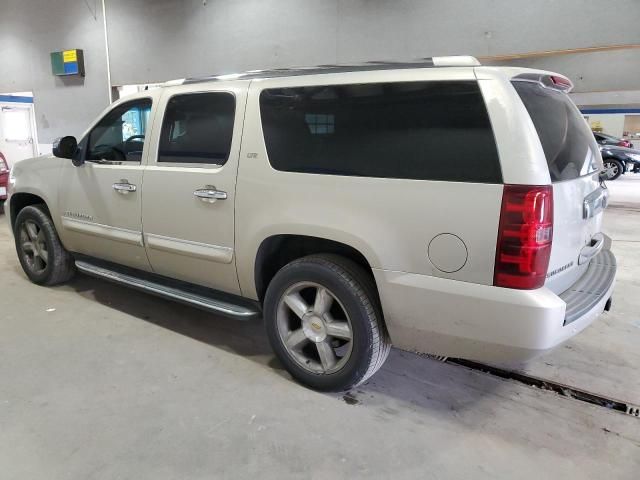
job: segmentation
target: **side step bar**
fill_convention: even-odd
[[[248,320],[260,316],[260,309],[256,306],[251,306],[248,301],[246,306],[233,303],[226,299],[216,298],[215,291],[209,289],[210,295],[205,295],[174,286],[165,285],[155,280],[145,279],[126,273],[77,259],[74,264],[79,271],[88,275],[131,287],[148,293],[190,305],[214,313],[242,320]],[[224,294],[220,294],[221,298]]]

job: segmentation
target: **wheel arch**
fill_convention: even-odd
[[[258,300],[262,302],[270,281],[281,268],[295,259],[314,254],[328,253],[340,255],[350,259],[364,268],[366,272],[370,274],[377,291],[378,289],[372,271],[372,264],[362,252],[352,246],[342,242],[322,237],[294,234],[275,234],[264,239],[258,247],[254,264],[254,280]]]
[[[44,198],[36,194],[28,192],[16,192],[11,195],[9,204],[10,210],[9,212],[10,216],[10,224],[13,231],[17,217],[21,210],[28,206],[40,204],[44,205],[50,215],[49,208]]]

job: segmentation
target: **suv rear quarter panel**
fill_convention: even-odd
[[[236,242],[238,257],[238,274],[243,295],[257,299],[254,276],[254,261],[259,247],[263,240],[273,235],[294,234],[321,237],[346,244],[363,253],[372,268],[398,272],[408,272],[488,285],[492,284],[496,240],[503,185],[342,176],[277,171],[269,164],[261,123],[259,103],[260,93],[264,88],[376,82],[443,80],[473,80],[475,76],[472,68],[446,68],[415,71],[354,73],[347,75],[330,74],[282,79],[253,80],[249,93],[237,185],[236,210]],[[453,234],[464,240],[468,258],[460,270],[450,273],[440,271],[428,260],[428,246],[432,239],[443,232]],[[444,152],[442,161],[447,162]]]
[[[528,69],[510,69],[491,67],[477,67],[475,70],[480,88],[484,97],[492,124],[500,159],[504,184],[541,185],[549,185],[551,181],[544,153],[534,125],[526,109],[522,103],[511,83],[511,77]]]

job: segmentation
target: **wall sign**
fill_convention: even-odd
[[[51,58],[52,72],[54,75],[61,76],[78,75],[85,76],[83,49],[73,49],[71,50],[66,50],[58,52],[51,52]]]

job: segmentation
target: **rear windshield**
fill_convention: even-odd
[[[534,124],[540,139],[546,158],[552,181],[570,180],[594,172],[599,169],[599,156],[593,145],[593,135],[578,109],[569,98],[566,93],[542,86],[539,82],[514,81],[513,84],[525,106]]]
[[[261,118],[269,160],[274,169],[284,171],[336,175],[488,183],[502,183],[501,171],[493,133],[484,101],[477,82],[470,81],[418,82],[332,85],[292,88],[266,89],[260,95]]]

